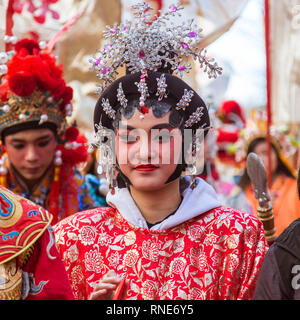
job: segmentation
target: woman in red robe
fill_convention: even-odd
[[[111,189],[106,199],[112,207],[94,209],[76,214],[61,221],[55,226],[56,242],[65,265],[71,284],[76,299],[223,299],[252,299],[256,282],[267,247],[261,222],[255,216],[222,206],[213,188],[200,178],[194,178],[199,172],[201,137],[205,136],[210,126],[208,111],[200,96],[181,79],[171,74],[171,70],[177,70],[179,74],[190,67],[178,55],[194,56],[194,42],[199,40],[199,30],[186,25],[164,32],[164,19],[177,14],[182,8],[174,6],[152,24],[147,20],[148,7],[146,3],[134,7],[138,23],[107,30],[108,38],[114,38],[92,62],[98,75],[104,82],[99,91],[105,88],[95,107],[94,120],[96,131],[95,146],[99,148],[100,158],[99,162],[107,176]],[[216,64],[210,64],[207,58],[197,55],[210,76],[216,76],[221,70]],[[114,75],[118,64],[126,64],[131,73],[114,81]],[[120,52],[124,53],[110,63],[106,58]]]

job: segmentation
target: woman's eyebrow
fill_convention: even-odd
[[[129,125],[124,124],[120,123],[118,128],[116,129],[119,129],[132,130],[136,129],[136,128]]]
[[[150,128],[153,129],[173,129],[175,128],[168,123],[159,123],[161,124],[154,125],[154,126]],[[129,131],[137,129],[138,128],[132,127],[134,126],[120,124],[118,129],[122,129],[129,130]]]
[[[151,129],[174,129],[174,127],[172,127],[170,123],[162,123],[158,124],[152,127]]]

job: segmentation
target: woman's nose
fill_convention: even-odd
[[[155,160],[157,155],[157,151],[151,140],[147,137],[140,139],[138,154],[138,156],[139,160],[145,163],[153,163]]]

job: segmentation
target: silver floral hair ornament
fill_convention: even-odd
[[[113,120],[115,119],[116,113],[116,112],[111,106],[108,99],[102,99],[102,106],[104,111],[105,111],[109,118],[111,118]]]
[[[157,89],[156,96],[158,96],[158,101],[161,101],[163,98],[167,98],[166,88],[167,88],[165,73],[160,76],[161,77],[156,79],[157,81]]]
[[[185,111],[186,107],[188,107],[191,100],[194,95],[194,94],[193,90],[190,90],[184,89],[184,93],[180,101],[177,103],[176,108],[177,110],[181,110],[181,109]]]
[[[125,109],[126,109],[128,100],[127,100],[122,87],[122,83],[120,83],[117,91],[117,98],[120,103],[121,106]]]

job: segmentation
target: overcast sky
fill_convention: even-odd
[[[266,102],[265,53],[264,22],[263,0],[250,0],[239,18],[228,32],[221,37],[207,48],[209,55],[213,56],[224,69],[224,79],[220,79],[215,83],[210,82],[213,91],[218,91],[214,95],[219,96],[217,100],[232,99],[238,101],[242,107],[249,109],[264,106]],[[229,80],[225,86],[227,76]]]

